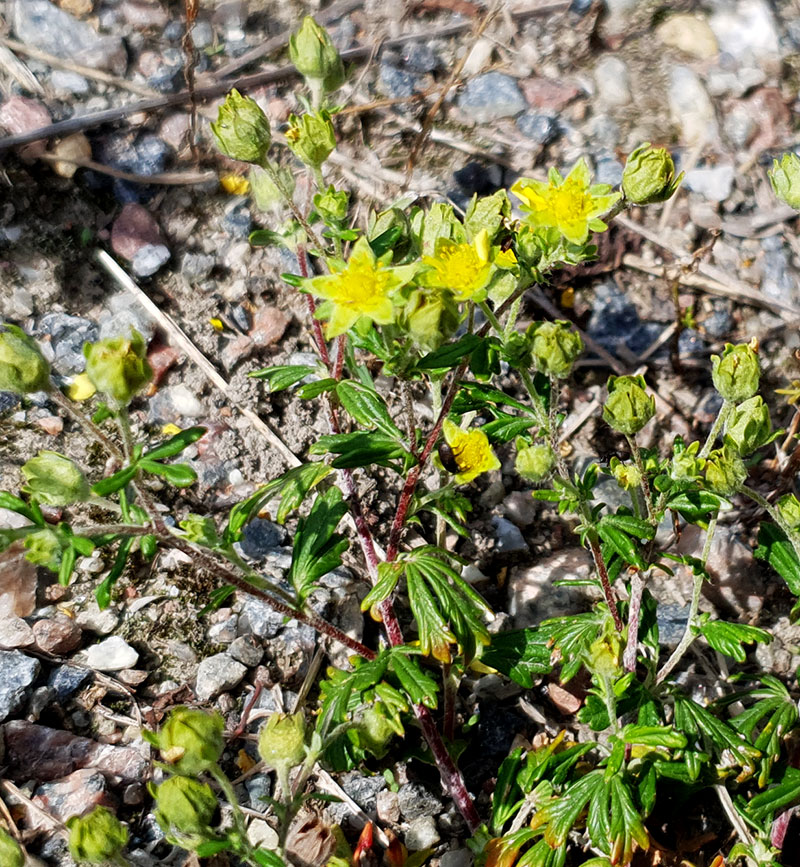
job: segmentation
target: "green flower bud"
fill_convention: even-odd
[[[648,141],[635,149],[629,156],[623,173],[622,189],[628,201],[635,204],[642,205],[666,201],[675,193],[683,177],[683,173],[675,179],[675,165],[667,149],[651,147]]]
[[[538,444],[524,446],[524,441],[517,441],[517,454],[515,462],[515,469],[522,478],[532,482],[539,482],[543,480],[550,474],[556,459],[552,449],[548,445]]]
[[[307,113],[299,117],[293,114],[289,118],[289,126],[285,134],[288,147],[302,162],[311,167],[317,169],[322,165],[336,146],[335,132],[328,113],[324,110],[316,113]]]
[[[24,545],[26,551],[25,558],[31,563],[45,567],[55,572],[59,570],[62,554],[62,546],[58,536],[52,529],[42,529],[28,534],[25,538]]]
[[[539,371],[560,379],[568,377],[576,360],[584,350],[583,340],[567,321],[558,320],[553,322],[534,323],[528,330],[527,334],[532,343],[531,347],[534,363]]]
[[[642,376],[611,376],[608,381],[609,394],[603,409],[604,420],[615,430],[626,435],[634,435],[644,427],[655,414],[655,398],[646,392],[646,384]]]
[[[172,776],[156,787],[151,786],[150,791],[156,801],[156,820],[170,841],[190,851],[196,850],[200,845],[216,838],[210,827],[218,806],[217,798],[209,785],[187,776]]]
[[[128,841],[128,830],[107,808],[99,806],[84,817],[73,817],[67,820],[66,824],[69,831],[69,851],[75,861],[102,864],[118,858]]]
[[[18,844],[4,829],[0,828],[0,863],[6,867],[24,867],[25,861],[24,853]]]
[[[781,516],[789,527],[793,530],[800,530],[800,502],[796,496],[792,494],[786,494],[777,501],[777,508]]]
[[[726,344],[722,356],[711,355],[712,367],[712,379],[715,388],[724,399],[738,404],[756,394],[759,386],[760,368],[757,353],[758,343],[755,340],[748,344]]]
[[[533,357],[532,353],[531,342],[527,335],[519,332],[515,331],[505,340],[501,349],[502,357],[514,368],[518,370],[523,369],[527,369],[533,365]]]
[[[290,715],[276,714],[269,717],[266,724],[261,730],[258,743],[258,750],[261,757],[268,767],[275,768],[282,766],[289,768],[300,764],[304,759],[306,754],[305,745],[305,724],[303,714],[297,713]]]
[[[21,489],[41,503],[54,506],[65,506],[80,502],[86,502],[90,497],[90,486],[78,465],[65,456],[53,451],[40,451],[37,456],[27,461],[21,468],[28,484]]]
[[[345,220],[347,216],[349,204],[349,194],[346,190],[337,191],[333,186],[329,186],[324,193],[319,193],[315,195],[313,200],[315,209],[325,220],[333,222],[336,221],[340,222]]]
[[[211,128],[220,152],[234,160],[259,164],[265,162],[271,142],[271,133],[268,119],[261,108],[252,98],[243,96],[233,88],[219,109],[217,121],[211,123]]]
[[[800,157],[794,152],[783,155],[780,164],[776,158],[773,163],[773,169],[767,173],[776,197],[796,210],[800,210]]]
[[[364,711],[356,726],[356,735],[361,747],[379,759],[386,755],[391,739],[396,733],[390,722],[380,708],[380,701]]]
[[[261,212],[269,212],[279,210],[286,204],[286,196],[291,197],[295,188],[294,174],[286,168],[273,163],[271,167],[273,172],[277,177],[282,189],[278,187],[270,174],[259,166],[253,166],[249,173],[249,179],[252,196],[256,206]]]
[[[707,485],[715,492],[726,497],[735,494],[747,478],[747,470],[742,460],[736,452],[727,446],[722,448],[712,451],[706,460],[705,467],[705,477]]]
[[[402,322],[416,345],[425,351],[431,351],[437,348],[455,332],[460,323],[458,307],[450,293],[444,293],[439,290],[420,287],[413,290],[403,311]]]
[[[674,448],[671,476],[675,481],[689,481],[698,479],[702,474],[703,462],[698,456],[700,443],[696,441],[686,447],[681,437],[676,437]]]
[[[0,391],[9,391],[18,394],[26,394],[51,389],[49,365],[42,355],[35,340],[28,336],[18,326],[2,323],[0,334]]]
[[[318,105],[321,94],[335,91],[344,83],[345,77],[344,66],[338,51],[332,42],[326,29],[322,27],[310,16],[306,16],[298,32],[291,37],[289,43],[289,53],[291,61],[298,71],[307,81],[315,97],[314,103]]]
[[[153,377],[152,369],[146,359],[146,344],[143,337],[136,329],[132,329],[130,338],[119,337],[103,339],[93,344],[84,344],[83,353],[86,358],[86,373],[97,390],[103,393],[113,402],[120,406],[126,406],[137,392],[141,390]]]
[[[219,760],[224,748],[224,721],[218,713],[208,713],[202,710],[183,707],[176,707],[171,713],[159,732],[158,745],[164,761],[170,763],[180,774],[197,775],[215,765]]]
[[[617,458],[613,457],[610,462],[610,467],[612,474],[620,487],[629,491],[636,489],[641,485],[642,477],[641,473],[635,465],[631,464],[625,464]]]
[[[772,432],[771,420],[768,408],[761,397],[757,395],[737,405],[729,418],[725,428],[724,442],[734,449],[740,456],[744,457],[750,454],[770,440]]]

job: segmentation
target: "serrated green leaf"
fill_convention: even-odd
[[[395,438],[379,432],[356,431],[351,433],[322,436],[308,451],[312,454],[325,454],[330,453],[340,455],[331,463],[334,468],[348,468],[365,467],[371,464],[377,464],[381,466],[390,466],[392,461],[399,458],[410,459],[410,454]]]
[[[766,561],[786,582],[791,592],[796,596],[800,596],[800,561],[793,547],[783,531],[775,524],[765,522],[760,525],[758,540],[758,546],[753,553],[755,557]]]
[[[316,371],[316,367],[308,365],[276,365],[250,372],[247,376],[257,379],[266,380],[270,394],[276,393],[290,387]]]
[[[363,427],[370,429],[376,428],[390,438],[403,439],[402,433],[392,420],[385,402],[374,390],[352,380],[346,380],[339,383],[336,389],[336,393],[343,407],[355,421]]]
[[[402,688],[408,695],[413,704],[422,705],[432,709],[436,708],[438,688],[436,681],[421,669],[418,662],[409,654],[405,648],[400,647],[392,649],[390,665]]]
[[[773,636],[765,630],[745,624],[738,624],[715,620],[709,620],[701,626],[700,631],[708,643],[713,649],[742,663],[746,661],[746,652],[743,646],[745,644],[761,643],[766,644],[772,641]]]
[[[552,669],[551,658],[552,652],[547,641],[536,628],[529,628],[520,630],[499,633],[492,636],[490,645],[482,650],[480,657],[482,663],[500,672],[525,688],[533,688],[535,676],[549,673]]]
[[[364,598],[361,603],[361,610],[366,611],[374,605],[377,605],[389,597],[393,592],[402,574],[403,570],[402,565],[395,562],[390,563],[384,562],[378,563],[378,579],[369,592]]]

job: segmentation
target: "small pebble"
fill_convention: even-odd
[[[500,72],[489,72],[471,79],[463,89],[458,99],[458,104],[463,114],[479,123],[487,123],[506,117],[514,117],[527,109],[527,103],[515,79]]]
[[[139,657],[138,652],[119,636],[112,636],[89,647],[86,656],[87,663],[90,668],[99,671],[117,671],[135,667]]]

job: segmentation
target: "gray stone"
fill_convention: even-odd
[[[258,811],[264,813],[269,809],[269,805],[265,799],[270,797],[272,793],[272,782],[271,775],[267,773],[258,773],[244,781],[244,787],[247,793],[250,808]]]
[[[0,651],[0,722],[6,720],[14,713],[21,709],[25,702],[27,693],[39,674],[41,667],[37,660],[14,649],[13,651]]]
[[[601,58],[595,66],[594,74],[598,98],[601,102],[611,107],[621,107],[626,105],[631,101],[630,78],[627,66],[621,58],[614,55],[608,55]]]
[[[225,653],[219,653],[203,660],[198,666],[195,691],[199,700],[206,701],[216,697],[222,693],[231,689],[238,685],[244,677],[247,671],[246,667]]]
[[[357,771],[342,774],[339,778],[339,782],[345,792],[367,813],[374,814],[377,808],[377,794],[387,788],[386,779],[381,775],[370,776]]]
[[[621,162],[612,156],[599,156],[596,162],[595,182],[615,186],[621,184],[624,167]]]
[[[400,69],[396,66],[387,62],[381,62],[379,76],[379,89],[390,98],[409,98],[415,92],[416,77],[410,72]]]
[[[214,38],[213,28],[209,20],[202,19],[195,22],[192,32],[192,40],[196,48],[201,50],[208,47],[213,44]]]
[[[527,111],[516,119],[516,124],[520,132],[529,139],[538,144],[545,145],[555,140],[559,134],[559,127],[557,117],[551,114]]]
[[[18,39],[24,43],[75,63],[98,69],[106,69],[119,74],[124,72],[127,58],[121,35],[100,36],[88,23],[80,21],[48,0],[15,0],[11,6],[11,20],[13,29]]]
[[[734,165],[723,165],[710,168],[697,168],[687,172],[683,184],[692,191],[701,195],[709,201],[722,202],[726,200],[732,191],[735,174]]]
[[[458,99],[458,104],[463,114],[479,123],[486,123],[506,117],[514,117],[527,109],[527,103],[515,79],[500,72],[490,72],[478,76],[469,81],[462,91]]]
[[[670,70],[669,79],[668,100],[673,122],[683,130],[683,140],[686,145],[693,146],[703,143],[717,141],[719,133],[713,105],[705,88],[696,73],[689,66],[677,65]]]
[[[472,853],[465,848],[446,851],[441,857],[440,862],[440,867],[472,867],[473,861]]]
[[[171,255],[169,250],[164,244],[146,244],[138,250],[131,261],[131,266],[135,275],[141,277],[148,277],[153,275],[165,264],[169,261]]]
[[[117,609],[113,608],[100,609],[100,608],[93,594],[86,600],[85,604],[76,615],[76,622],[82,629],[90,631],[100,635],[108,635],[115,629],[119,620],[119,613]]]
[[[145,342],[149,343],[155,333],[155,325],[151,317],[138,305],[131,305],[128,298],[128,306],[124,309],[119,310],[101,321],[99,335],[100,339],[122,336],[129,337],[133,328],[145,338]]]
[[[65,92],[80,96],[88,94],[90,90],[90,85],[88,80],[83,76],[77,73],[65,70],[53,70],[50,77],[50,83],[54,90]]]
[[[402,59],[405,66],[414,72],[421,73],[430,73],[439,68],[440,64],[439,58],[437,54],[430,45],[419,42],[413,42],[407,44],[402,51]]]
[[[286,539],[286,532],[283,527],[265,519],[253,518],[244,528],[240,545],[243,553],[248,557],[254,560],[260,560],[283,544]]]
[[[435,817],[442,809],[442,802],[422,785],[418,783],[406,783],[399,788],[398,795],[399,805],[403,818],[408,822],[421,817]]]
[[[685,631],[691,606],[683,606],[672,603],[658,604],[657,613],[657,622],[659,630],[659,644],[668,648],[674,648],[680,641]]]
[[[568,548],[545,557],[532,565],[517,567],[511,570],[508,582],[509,604],[508,609],[516,629],[535,625],[550,617],[574,613],[585,609],[587,602],[584,589],[552,585],[555,580],[588,580],[592,574],[592,562],[589,553],[581,548]]]
[[[285,621],[285,616],[275,610],[264,602],[250,595],[241,595],[242,607],[239,618],[238,629],[241,635],[252,633],[261,638],[273,638],[283,626]]]
[[[206,279],[210,274],[216,263],[215,257],[208,254],[187,252],[182,258],[181,263],[181,275],[190,283],[199,283]]]
[[[528,547],[521,532],[517,526],[507,519],[499,516],[492,516],[492,524],[495,530],[496,543],[495,550],[501,553],[510,553],[527,551]]]
[[[8,650],[29,646],[35,642],[33,631],[26,621],[19,617],[12,615],[0,614],[0,648]]]
[[[138,652],[119,636],[112,636],[102,641],[89,647],[86,654],[86,661],[90,668],[99,671],[117,671],[135,667],[139,657]]]
[[[263,648],[258,640],[253,635],[243,635],[234,639],[228,649],[229,655],[236,660],[249,668],[253,668],[259,664],[263,656]]]
[[[85,342],[93,342],[98,339],[99,329],[95,323],[87,319],[58,312],[43,315],[38,323],[37,330],[41,333],[51,335],[51,348],[54,354],[53,365],[60,372],[66,374],[82,373],[85,369],[85,359],[82,349]]]
[[[88,669],[70,665],[61,665],[51,671],[48,681],[48,685],[53,692],[56,700],[60,703],[64,703],[80,689],[92,680],[92,672]]]
[[[435,819],[430,816],[422,816],[410,822],[405,834],[405,844],[409,851],[418,851],[434,847],[440,840],[440,838]]]

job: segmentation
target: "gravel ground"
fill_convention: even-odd
[[[660,400],[658,416],[643,433],[647,446],[700,434],[717,412],[706,358],[728,341],[760,339],[767,395],[799,375],[800,252],[793,215],[773,198],[764,172],[773,157],[796,145],[800,3],[751,0],[506,3],[479,39],[472,34],[487,10],[469,0],[389,5],[367,0],[332,15],[331,31],[341,50],[367,46],[366,56],[354,61],[342,101],[353,109],[336,119],[340,145],[328,176],[351,190],[363,220],[369,208],[395,200],[406,182],[406,161],[427,112],[465,54],[461,77],[450,86],[405,187],[416,196],[465,206],[468,199],[586,156],[599,182],[619,183],[625,156],[642,140],[667,145],[687,179],[668,206],[626,216],[601,240],[599,261],[581,273],[563,272],[545,296],[526,298],[521,324],[542,316],[542,304],[554,305],[596,341],[571,386],[575,420],[597,399],[613,362],[624,372],[643,366]],[[270,363],[300,363],[311,350],[304,303],[279,277],[297,266],[290,254],[269,248],[250,250],[248,232],[271,221],[244,196],[227,193],[218,178],[243,170],[215,155],[208,130],[221,96],[198,104],[194,155],[185,87],[182,4],[165,0],[4,0],[0,46],[0,129],[13,136],[58,121],[76,121],[70,136],[0,151],[0,313],[39,339],[64,385],[83,371],[82,343],[136,326],[148,339],[159,390],[134,405],[134,427],[155,440],[164,424],[207,425],[209,436],[187,453],[201,481],[169,505],[216,515],[286,469],[286,457],[241,408],[253,408],[296,456],[327,430],[325,419],[297,398],[268,394],[247,372]],[[0,556],[0,755],[4,798],[34,852],[48,865],[72,865],[62,840],[30,802],[60,820],[99,803],[114,806],[131,821],[133,864],[182,863],[159,834],[144,787],[150,752],[138,733],[176,703],[195,700],[220,710],[233,730],[256,683],[263,689],[255,708],[291,707],[314,655],[318,639],[308,627],[282,619],[252,597],[236,596],[211,615],[198,619],[212,586],[177,552],[128,570],[110,609],[99,611],[92,590],[112,565],[95,556],[78,562],[78,581],[63,589],[11,550]],[[589,572],[586,555],[552,511],[534,502],[507,464],[471,486],[470,536],[457,550],[476,564],[471,576],[498,613],[495,628],[531,625],[548,616],[585,607],[586,599],[549,587],[554,576]],[[760,664],[778,675],[797,668],[800,632],[788,622],[789,595],[751,565],[751,516],[736,511],[718,533],[705,609],[773,629],[777,641],[758,650]],[[285,36],[306,9],[264,0],[201,3],[194,34],[198,87],[277,67],[284,59]],[[400,787],[395,793],[380,774],[351,772],[337,781],[351,798],[416,849],[434,847],[443,867],[467,867],[463,828],[429,768],[400,759],[390,767]],[[523,708],[533,706],[546,728],[561,728],[576,709],[565,690],[545,683],[526,691],[489,678],[462,689],[461,715],[481,714],[465,774],[472,791],[484,789],[515,739],[533,737],[539,727]],[[105,458],[44,397],[23,402],[0,393],[0,489],[19,490],[19,466],[38,449],[55,448],[99,471]],[[364,629],[357,601],[367,592],[360,561],[354,556],[328,580],[317,602],[347,630]],[[96,255],[104,250],[182,330],[228,384],[221,390]],[[289,568],[292,530],[261,520],[249,526],[244,552],[280,580]],[[688,578],[678,574],[662,588],[664,641],[676,643],[685,622]],[[573,461],[613,454],[618,444],[594,416],[570,437]],[[278,129],[298,103],[286,76],[250,89]],[[695,326],[673,339],[672,263],[685,263],[716,239],[678,291],[682,307],[693,305]],[[379,474],[362,488],[381,540],[390,517],[386,479]],[[271,775],[257,774],[240,786],[241,802],[262,813]],[[170,97],[173,105],[143,112],[137,102]],[[95,112],[125,108],[111,123],[89,122]],[[330,817],[348,827],[353,813],[335,804]],[[250,52],[274,38],[273,50],[248,63]],[[783,427],[792,413],[775,402],[773,417]],[[272,835],[269,824],[254,818],[253,834]]]

